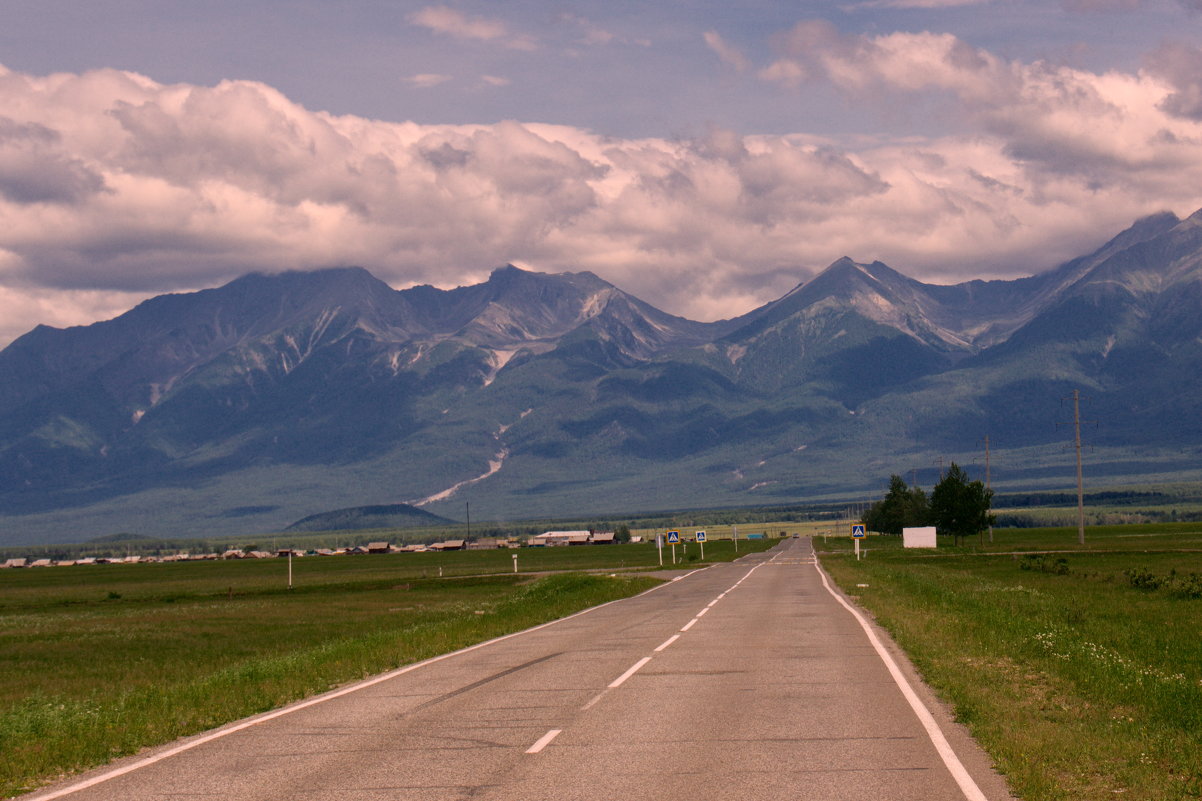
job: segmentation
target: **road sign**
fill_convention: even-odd
[[[696,542],[703,543],[707,541],[706,536],[706,531],[696,531]]]
[[[678,544],[680,541],[680,535],[679,531],[667,531],[667,542],[670,544]]]
[[[866,526],[862,523],[856,523],[851,525],[851,536],[854,538],[862,538],[866,537]]]

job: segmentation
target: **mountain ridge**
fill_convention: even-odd
[[[865,470],[895,472],[944,450],[970,450],[987,431],[1019,453],[1056,437],[1032,416],[1054,416],[1048,401],[1077,386],[1091,393],[1110,420],[1104,437],[1115,465],[1155,463],[1184,427],[1190,449],[1198,426],[1174,421],[1200,412],[1202,352],[1202,211],[1182,220],[1168,212],[1141,219],[1091,253],[1029,278],[931,286],[880,263],[843,258],[767,305],[728,320],[698,323],[664,312],[588,272],[542,274],[505,264],[481,284],[445,290],[423,285],[396,291],[360,267],[245,275],[219,288],[152,298],[113,320],[66,329],[38,326],[0,352],[0,523],[16,531],[46,532],[63,519],[89,530],[139,519],[150,533],[176,533],[191,526],[278,528],[324,510],[387,505],[406,498],[430,498],[429,508],[447,513],[466,495],[506,516],[598,509],[617,502],[674,509],[691,502],[775,502],[863,486]],[[1009,469],[1013,481],[1034,475],[1057,458],[1041,455]],[[221,509],[262,510],[222,516]]]

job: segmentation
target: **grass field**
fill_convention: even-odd
[[[896,538],[868,538],[865,559],[856,562],[847,537],[815,538],[824,566],[846,591],[874,614],[995,759],[1017,795],[1029,801],[1057,799],[1190,799],[1202,797],[1202,526],[1196,523],[1088,529],[1086,546],[1077,545],[1075,529],[998,530],[992,544],[904,552]]]
[[[57,777],[329,689],[333,686],[551,620],[599,603],[637,593],[658,582],[637,572],[543,574],[547,572],[657,567],[656,548],[645,545],[479,551],[293,559],[293,590],[287,589],[287,559],[64,567],[0,572],[0,798],[26,791]],[[708,562],[733,557],[732,543],[713,543],[705,549]],[[776,543],[740,543],[741,554]],[[512,573],[515,552],[521,574]]]

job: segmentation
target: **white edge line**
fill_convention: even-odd
[[[668,647],[680,637],[679,633],[673,635],[658,647],[654,649],[654,652],[660,652]]]
[[[563,731],[560,728],[550,730],[524,752],[530,754],[536,754],[540,752]]]
[[[163,760],[213,741],[292,713],[339,698],[426,666],[516,637],[567,621],[614,604],[640,597],[669,585],[667,581],[636,595],[604,603],[552,621],[499,637],[402,667],[349,686],[304,700],[277,710],[218,729],[132,763],[55,791],[39,795],[36,791],[28,796],[29,801],[51,801],[83,790],[151,765]],[[707,568],[702,568],[678,578],[685,578]]]
[[[613,689],[618,687],[622,684],[631,676],[651,660],[650,656],[642,658],[631,667],[623,674],[608,685],[608,689]]]
[[[893,659],[863,616],[831,587],[824,570],[815,561],[815,566],[827,591],[846,609],[852,614],[866,634],[870,642],[923,726],[945,765],[968,801],[988,801],[952,748],[928,709],[917,695]]]

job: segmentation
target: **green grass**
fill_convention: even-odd
[[[1202,797],[1202,601],[1190,594],[1191,575],[1202,576],[1202,528],[1197,523],[1088,529],[1086,547],[1077,545],[1075,529],[997,531],[993,546],[905,552],[893,538],[868,538],[866,558],[856,563],[847,538],[814,541],[830,574],[885,626],[991,754],[1017,794],[1024,799],[1185,799]]]
[[[0,798],[30,790],[46,781],[311,695],[344,683],[518,630],[652,587],[657,581],[640,573],[659,564],[654,546],[636,545],[307,558],[293,560],[293,590],[287,588],[287,559],[92,566],[15,570],[0,572]],[[708,562],[733,558],[732,543],[715,543],[705,549]],[[740,555],[774,543],[740,543]],[[636,570],[609,575],[609,570],[624,567]],[[512,573],[515,553],[522,573]]]

